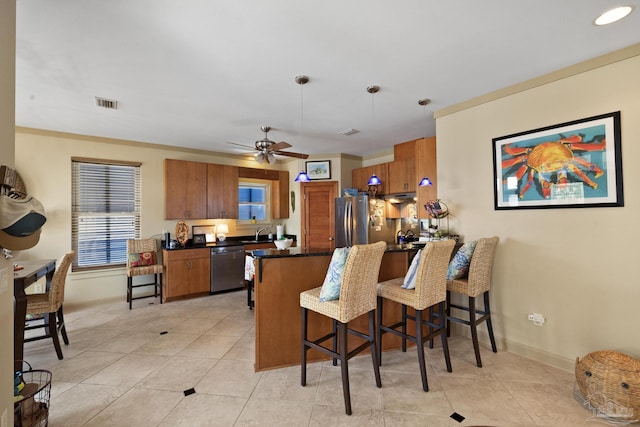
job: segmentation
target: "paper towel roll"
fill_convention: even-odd
[[[276,237],[277,239],[281,239],[284,237],[284,233],[283,226],[281,225],[277,225],[276,230]]]

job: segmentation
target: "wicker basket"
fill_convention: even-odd
[[[14,410],[14,426],[23,427],[47,427],[48,421],[52,373],[46,370],[30,370],[22,373],[23,380],[25,385],[19,395],[15,397]]]
[[[588,403],[605,417],[624,419],[640,419],[640,361],[622,353],[606,350],[589,353],[581,360],[576,357],[575,374],[578,388]]]

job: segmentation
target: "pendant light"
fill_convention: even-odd
[[[380,90],[380,87],[376,85],[372,85],[367,87],[367,92],[371,94],[372,104],[372,125],[371,129],[372,137],[371,136],[372,154],[374,150],[374,133],[375,115],[374,94]],[[377,191],[377,187],[382,183],[380,179],[374,172],[369,179],[367,184],[368,186],[368,191],[374,198]]]
[[[303,130],[303,85],[309,82],[309,77],[304,75],[300,75],[295,77],[295,81],[300,87],[300,106],[301,104],[300,111],[300,137],[302,140]],[[310,179],[307,173],[302,169],[297,175],[294,181],[297,182],[310,182]]]
[[[427,114],[426,105],[430,104],[430,99],[425,98],[418,101],[419,105],[423,106],[424,111],[425,115],[425,134],[424,138],[426,139],[427,127]],[[432,182],[429,178],[425,176],[420,181],[418,185],[421,187],[429,186],[433,186]]]

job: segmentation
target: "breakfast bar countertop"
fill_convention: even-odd
[[[317,249],[301,247],[293,247],[283,250],[273,248],[265,249],[256,249],[251,251],[253,258],[273,258],[296,257],[321,256],[328,256],[332,255],[333,251],[325,249]],[[417,245],[410,243],[405,244],[388,244],[385,252],[395,252],[416,251],[425,245]]]

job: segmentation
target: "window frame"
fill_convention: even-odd
[[[245,186],[262,187],[265,191],[265,199],[264,203],[265,209],[265,220],[256,220],[256,223],[254,224],[251,219],[243,220],[239,219],[240,213],[240,206],[247,203],[241,203],[238,198],[238,218],[236,222],[236,227],[248,227],[257,224],[272,224],[272,199],[271,195],[273,190],[271,180],[240,178],[238,185],[238,193],[241,187]]]
[[[141,235],[141,197],[142,191],[141,162],[98,159],[79,157],[71,157],[72,182],[71,207],[72,248],[76,253],[72,265],[72,271],[92,271],[126,267],[126,244],[124,248],[124,261],[89,265],[79,265],[81,253],[78,249],[81,241],[82,233],[79,229],[80,217],[94,217],[99,218],[133,216],[133,225],[131,229],[123,228],[119,230],[130,234],[131,238],[139,239]],[[131,210],[109,212],[109,206],[118,202],[105,203],[105,212],[98,211],[94,212],[80,210],[80,183],[83,165],[88,165],[84,173],[89,173],[90,165],[112,166],[116,168],[125,167],[134,167],[133,188],[134,194]],[[114,169],[111,173],[105,172],[105,176],[118,177],[117,169]],[[103,235],[103,240],[109,242],[121,239],[112,239],[110,234]],[[106,184],[104,187],[97,187],[101,190],[108,191]],[[116,253],[121,253],[118,249]]]

